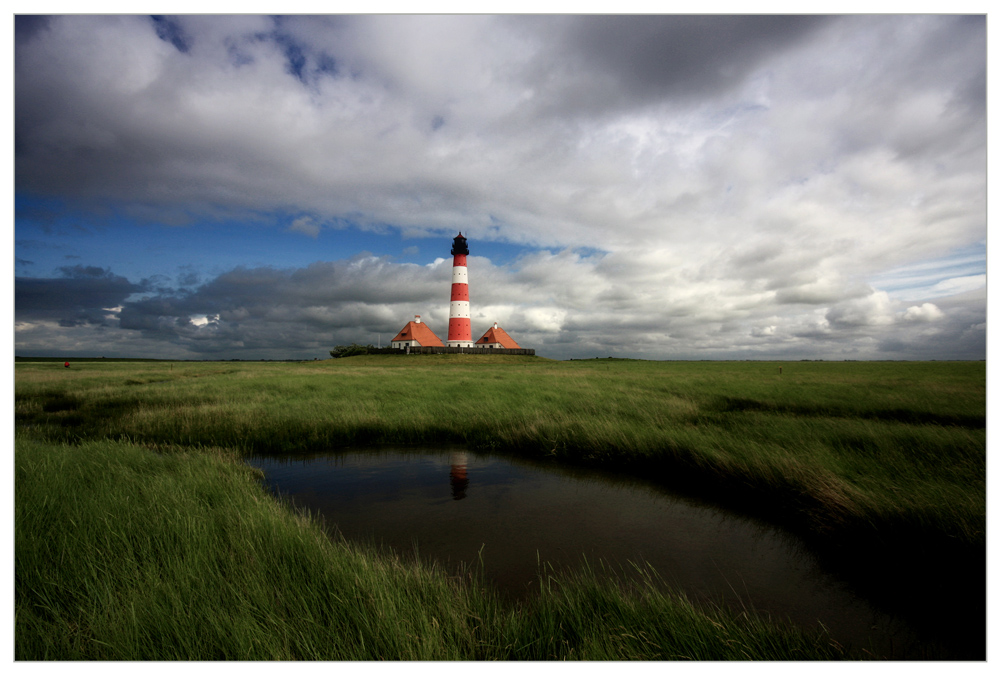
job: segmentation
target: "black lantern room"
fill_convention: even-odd
[[[468,255],[469,251],[466,238],[460,232],[454,239],[451,251],[451,255]]]

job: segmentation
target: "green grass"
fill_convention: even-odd
[[[44,594],[48,581],[21,576],[37,566],[43,577],[51,573],[51,559],[25,557],[39,545],[21,510],[22,486],[39,473],[41,501],[66,493],[85,506],[96,499],[87,482],[59,484],[74,449],[95,447],[97,472],[131,444],[170,452],[146,454],[151,462],[206,463],[199,472],[240,475],[234,463],[202,448],[227,448],[226,453],[313,451],[352,445],[454,443],[629,472],[748,510],[788,526],[879,587],[904,589],[930,574],[961,574],[975,582],[985,554],[985,363],[657,362],[606,360],[559,362],[524,357],[426,356],[370,356],[306,363],[202,363],[74,361],[68,370],[57,363],[19,361],[16,366],[15,399],[19,465],[31,441],[66,450],[30,453],[65,457],[60,470],[19,469],[17,476],[18,608],[23,586]],[[748,658],[687,645],[683,654],[662,635],[642,647],[651,630],[621,617],[660,612],[660,598],[647,588],[624,594],[583,579],[523,612],[495,610],[490,625],[451,616],[447,630],[441,616],[401,618],[368,605],[352,620],[403,625],[403,637],[368,637],[367,657],[335,641],[345,658]],[[215,548],[239,549],[244,560],[267,546],[232,535],[230,524],[200,541],[193,530],[168,535],[201,553],[184,553],[172,572],[221,568],[231,575]],[[196,652],[227,659],[264,639],[248,628],[247,638],[233,638],[232,651],[183,646],[183,640],[114,654],[160,653],[163,659]],[[417,571],[370,552],[347,554],[341,544],[335,553],[393,568],[379,577],[399,576],[424,589],[441,585],[440,572]],[[68,658],[148,658],[135,656],[68,656],[68,637],[110,611],[89,608],[81,619],[39,632],[60,637],[49,653]],[[485,643],[430,647],[427,625],[458,636],[472,624]],[[217,500],[230,495],[242,479],[256,501],[290,518],[244,476],[203,490]],[[603,639],[586,632],[602,593],[618,602],[607,620],[625,628],[601,624]],[[153,524],[128,520],[123,512],[105,524],[121,536],[141,537]],[[117,581],[67,594],[54,591],[46,598],[97,598],[113,591]],[[144,501],[147,481],[119,480],[128,502]],[[939,607],[923,593],[911,594],[926,613],[954,611],[943,598]],[[215,602],[229,616],[255,616],[235,600]],[[191,580],[178,598],[222,592],[216,583],[199,589]],[[18,637],[42,615],[18,609]],[[310,541],[321,542],[317,528],[287,522],[278,529],[302,530]],[[160,618],[115,619],[134,627],[167,621]],[[284,658],[276,647],[261,647],[252,658]],[[786,644],[782,656],[760,656],[745,644],[741,651],[752,658],[793,658]],[[168,463],[149,470],[151,477],[180,471]],[[182,527],[181,507],[160,519]],[[176,630],[190,637],[190,623],[181,613]],[[82,440],[125,440],[125,444],[85,445]],[[296,647],[295,658],[315,658],[310,647]],[[727,624],[726,632],[745,629],[748,619]],[[476,603],[483,593],[471,592],[460,603]],[[79,578],[51,588],[81,588]],[[288,589],[310,585],[288,576]],[[334,545],[317,543],[323,560]],[[103,635],[128,633],[118,623]],[[704,630],[719,638],[712,619]],[[355,570],[328,586],[337,589]],[[239,630],[220,624],[219,635]],[[436,593],[455,593],[446,582]],[[32,641],[31,654],[47,653]],[[84,542],[100,535],[96,524]],[[205,519],[189,516],[191,529]],[[482,621],[487,610],[472,608]]]
[[[853,535],[946,539],[979,547],[985,530],[985,365],[981,363],[785,363],[779,376],[777,364],[604,361],[557,362],[522,357],[378,356],[299,364],[80,363],[67,370],[47,364],[18,364],[14,411],[19,425],[46,439],[125,438],[149,444],[213,445],[257,452],[312,451],[347,445],[453,443],[611,467],[674,482],[697,483],[699,490],[730,494],[749,492],[762,509],[782,512],[781,517],[799,530],[819,536]]]
[[[542,595],[519,605],[507,605],[485,590],[474,575],[455,580],[433,565],[404,563],[392,555],[330,540],[316,521],[289,510],[265,494],[252,470],[223,450],[156,452],[125,442],[97,441],[73,445],[18,439],[15,467],[15,658],[19,660],[423,660],[524,659],[833,659],[846,655],[821,633],[808,634],[750,616],[701,609],[645,583],[626,592],[583,571],[576,579],[547,580]]]

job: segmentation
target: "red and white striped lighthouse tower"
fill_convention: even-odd
[[[451,251],[454,257],[452,278],[450,312],[447,342],[448,347],[473,347],[471,327],[467,264],[466,257],[469,252],[466,238],[460,233],[454,239]]]

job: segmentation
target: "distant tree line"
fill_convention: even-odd
[[[370,344],[364,345],[353,343],[349,345],[339,345],[330,350],[330,355],[334,358],[338,358],[361,355],[372,354],[404,354],[405,350],[390,348],[392,347],[377,347]]]
[[[505,349],[458,347],[410,347],[405,349],[388,347],[377,347],[371,344],[363,345],[353,343],[349,345],[339,345],[330,350],[330,355],[334,358],[338,358],[362,355],[386,355],[429,354],[460,353],[467,353],[487,355],[522,355],[535,356],[535,349]]]
[[[339,345],[330,350],[330,355],[334,358],[340,358],[361,355],[365,355],[371,353],[379,353],[380,349],[370,344],[364,345],[353,343],[349,345]]]

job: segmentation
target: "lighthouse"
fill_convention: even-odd
[[[454,257],[453,262],[450,313],[447,342],[448,347],[473,347],[471,327],[467,264],[466,256],[469,252],[466,239],[460,232],[454,239],[451,252]]]

